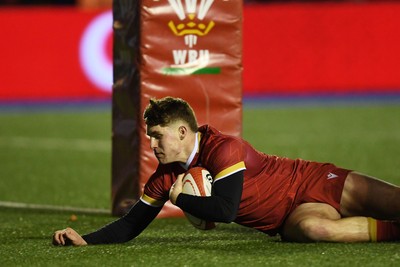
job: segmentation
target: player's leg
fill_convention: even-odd
[[[394,185],[375,178],[351,171],[348,175],[344,184],[340,205],[340,211],[343,216],[365,216],[383,220],[400,220],[400,187]]]
[[[396,186],[366,175],[353,172],[347,175],[342,194],[340,205],[341,214],[330,205],[319,203],[306,203],[299,206],[289,215],[284,225],[282,234],[285,240],[298,242],[317,241],[346,242],[367,241],[385,241],[400,240],[400,228],[398,223],[400,216],[400,188]]]
[[[338,211],[328,204],[320,203],[305,203],[298,206],[288,217],[285,222],[281,233],[282,237],[285,241],[298,242],[315,242],[319,241],[332,242],[361,242],[370,240],[368,219],[365,217],[360,217],[342,218]]]
[[[369,176],[354,172],[348,174],[344,186],[341,201],[340,209],[343,216],[368,216],[370,237],[371,241],[389,241],[400,240],[400,187],[391,184]]]

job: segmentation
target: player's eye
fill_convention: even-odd
[[[161,134],[157,133],[147,133],[147,136],[150,138],[159,139],[163,136]]]
[[[158,140],[161,139],[162,135],[156,134],[158,135],[153,135],[152,137]]]

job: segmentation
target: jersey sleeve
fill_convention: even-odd
[[[155,207],[162,207],[165,203],[165,202],[169,200],[169,191],[172,185],[175,181],[178,174],[183,172],[175,163],[170,165],[160,165],[155,172],[149,179],[145,185],[142,197],[141,196],[141,201],[150,206]]]
[[[245,162],[244,162],[246,150],[245,151],[244,145],[239,139],[232,137],[228,137],[230,138],[225,138],[216,142],[211,142],[206,150],[207,151],[205,159],[205,166],[212,174],[215,181],[219,180],[238,172],[246,169]]]
[[[139,200],[131,209],[127,214],[122,217],[92,233],[81,236],[89,244],[104,244],[119,243],[126,242],[134,238],[140,234],[150,223],[157,215],[160,212],[161,208],[154,208],[144,204]]]
[[[166,193],[166,189],[164,184],[163,177],[157,170],[150,178],[146,184],[144,188],[143,194],[141,198],[142,201],[146,204],[153,207],[162,207],[164,204],[168,199],[168,197]]]

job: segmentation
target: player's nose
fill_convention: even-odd
[[[153,137],[150,137],[150,148],[153,149],[157,148],[158,146],[158,140]]]

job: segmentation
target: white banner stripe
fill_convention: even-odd
[[[111,152],[111,141],[94,140],[86,139],[72,139],[58,138],[24,137],[17,137],[0,137],[0,146],[5,147],[29,148],[32,149],[41,149],[54,150],[58,149],[65,150],[93,151],[104,152]]]
[[[61,206],[52,205],[40,204],[22,203],[18,202],[0,201],[0,207],[10,208],[31,209],[41,210],[58,211],[63,211],[80,213],[101,214],[111,214],[110,210],[106,209],[86,208],[81,207]]]

